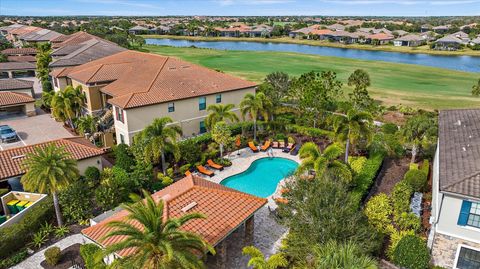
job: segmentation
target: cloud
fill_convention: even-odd
[[[294,0],[216,0],[212,1],[222,6],[242,5],[264,5],[281,4],[295,2]]]

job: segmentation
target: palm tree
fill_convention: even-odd
[[[81,109],[85,102],[85,95],[83,94],[81,86],[74,88],[71,86],[67,86],[66,88],[58,92],[53,96],[51,101],[52,113],[55,118],[64,122],[68,121],[72,128],[74,128],[73,119],[78,117],[81,113]]]
[[[44,148],[36,147],[34,152],[27,154],[26,159],[23,163],[23,166],[26,172],[21,179],[22,184],[27,191],[44,193],[48,193],[52,195],[55,209],[58,226],[62,226],[63,222],[58,199],[57,192],[68,186],[71,182],[79,177],[76,160],[72,159],[70,153],[66,151],[63,147],[58,147],[52,144],[50,144]]]
[[[369,142],[372,134],[371,126],[373,119],[372,115],[368,112],[358,111],[354,109],[350,109],[346,115],[338,115],[334,118],[333,125],[334,131],[340,141],[346,141],[345,159],[345,163],[348,163],[348,157],[350,148],[350,144],[352,144],[352,148],[361,138],[365,138]]]
[[[129,213],[124,221],[113,221],[107,224],[108,227],[113,229],[102,240],[120,236],[125,238],[120,242],[116,243],[106,248],[105,254],[110,254],[117,253],[122,250],[132,248],[136,249],[135,253],[122,259],[121,263],[126,265],[126,268],[150,268],[154,269],[161,268],[169,269],[174,268],[205,268],[202,260],[196,255],[201,254],[205,254],[209,251],[215,255],[214,249],[203,239],[199,235],[180,229],[192,220],[206,218],[202,214],[196,213],[188,213],[176,218],[171,218],[165,219],[164,210],[164,204],[162,198],[155,202],[151,195],[144,191],[145,199],[130,205],[123,205],[123,208]]]
[[[337,160],[343,153],[343,148],[340,144],[336,143],[329,145],[322,153],[316,144],[312,142],[307,142],[301,147],[299,152],[299,156],[302,162],[297,171],[300,173],[313,169],[318,174],[327,174],[328,176],[337,177],[337,176],[344,179],[348,182],[352,180],[352,174],[350,169],[347,164]]]
[[[281,267],[285,267],[288,265],[288,261],[286,259],[283,254],[280,253],[274,254],[267,259],[266,260],[263,254],[259,249],[252,246],[248,246],[243,248],[243,255],[248,255],[251,257],[248,263],[248,267],[253,267],[253,269],[275,269]]]
[[[436,140],[437,130],[437,124],[434,118],[427,116],[429,115],[420,114],[415,116],[408,119],[404,126],[400,130],[404,141],[406,144],[410,144],[412,149],[411,163],[414,163],[417,155],[419,151],[424,143],[429,141]]]
[[[87,116],[80,117],[77,121],[77,128],[81,135],[85,135],[87,133],[91,134],[89,135],[91,136],[97,129],[97,119],[94,117],[90,115],[85,115]]]
[[[377,265],[374,259],[362,253],[358,245],[352,242],[340,244],[334,241],[330,241],[325,244],[317,246],[314,249],[315,257],[314,257],[316,269],[341,269],[345,268],[354,269],[378,269]]]
[[[168,117],[161,118],[157,118],[136,136],[134,143],[141,147],[142,154],[146,162],[153,161],[154,163],[158,163],[161,157],[162,169],[163,173],[166,174],[165,152],[171,152],[177,155],[179,150],[176,142],[178,136],[182,134],[181,128],[176,125],[166,125],[173,123],[172,119]]]
[[[256,122],[259,115],[263,116],[264,120],[268,120],[268,112],[270,108],[270,103],[266,97],[264,93],[261,92],[254,95],[250,93],[246,94],[240,104],[241,112],[244,120],[247,113],[252,120],[254,124],[254,140],[256,140],[256,133],[257,129]]]
[[[224,121],[226,122],[228,120],[231,122],[236,122],[240,121],[236,113],[231,110],[236,106],[233,104],[229,104],[225,105],[219,104],[215,104],[213,105],[209,105],[207,109],[210,113],[205,120],[206,125],[210,130],[214,127],[217,122]]]

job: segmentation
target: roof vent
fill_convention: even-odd
[[[193,91],[192,89],[191,93],[195,93],[194,89]]]
[[[171,195],[169,194],[167,194],[161,197],[161,199],[165,201],[170,199],[171,197]]]
[[[175,67],[169,67],[169,70],[175,70],[177,68]]]
[[[196,202],[193,202],[189,204],[181,209],[183,212],[186,212],[195,207],[197,204]]]
[[[462,147],[462,149],[465,153],[466,150],[466,147]]]
[[[11,159],[14,160],[26,157],[26,155],[19,155],[15,156],[12,156]]]
[[[455,125],[460,126],[461,126],[461,122],[459,119],[455,124]]]

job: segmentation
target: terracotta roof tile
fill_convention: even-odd
[[[5,179],[16,176],[20,176],[26,172],[21,167],[27,153],[33,153],[37,147],[43,148],[50,144],[54,144],[57,146],[63,146],[66,151],[70,153],[73,159],[80,160],[102,155],[104,151],[98,148],[85,139],[80,137],[74,137],[70,138],[65,138],[46,142],[27,146],[0,151],[0,179]]]
[[[266,204],[267,200],[237,191],[195,176],[189,176],[152,195],[156,201],[161,199],[165,202],[164,209],[165,211],[164,218],[179,217],[185,214],[182,209],[193,202],[197,202],[195,206],[187,212],[190,213],[195,212],[204,214],[207,218],[192,220],[183,227],[184,230],[199,234],[209,243],[214,246],[220,242],[259,209]],[[93,226],[82,230],[82,233],[91,239],[104,246],[108,246],[121,241],[124,238],[119,236],[109,238],[102,241],[103,237],[113,230],[106,224],[112,221],[124,221],[128,213],[125,209],[118,213]],[[121,256],[127,256],[135,252],[135,249],[128,249],[117,253]],[[137,227],[141,226],[137,223],[133,223]]]
[[[32,55],[24,55],[22,56],[8,56],[7,59],[10,62],[36,62],[36,57]]]
[[[4,106],[20,104],[28,103],[36,101],[32,98],[32,97],[26,94],[7,91],[0,91],[0,106]]]
[[[35,48],[10,48],[8,49],[2,50],[1,53],[8,56],[9,55],[33,55],[37,54],[37,49]]]
[[[24,69],[30,70],[28,69],[34,70],[36,67],[35,63],[25,62],[0,62],[0,70],[26,70]]]
[[[171,57],[133,51],[125,51],[93,61],[74,68],[69,72],[68,77],[86,84],[113,81],[100,90],[112,96],[109,102],[123,108],[131,108],[205,95],[253,87],[257,85],[254,83]]]
[[[29,89],[33,88],[34,84],[34,82],[33,81],[17,79],[0,79],[0,91],[22,89]]]

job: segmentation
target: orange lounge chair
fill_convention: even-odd
[[[254,152],[258,152],[258,148],[255,146],[253,142],[249,142],[248,145],[250,149]]]
[[[265,151],[270,147],[271,143],[270,139],[269,141],[268,139],[267,142],[266,140],[264,144],[261,148],[261,151]]]
[[[214,169],[220,170],[220,171],[224,169],[224,167],[223,166],[218,164],[213,161],[213,160],[210,159],[208,160],[207,161],[208,166]]]
[[[200,165],[198,166],[197,167],[198,171],[201,173],[210,177],[214,176],[214,172],[205,168],[204,166]]]
[[[185,176],[190,176],[191,174],[191,172],[187,170],[185,173]]]

